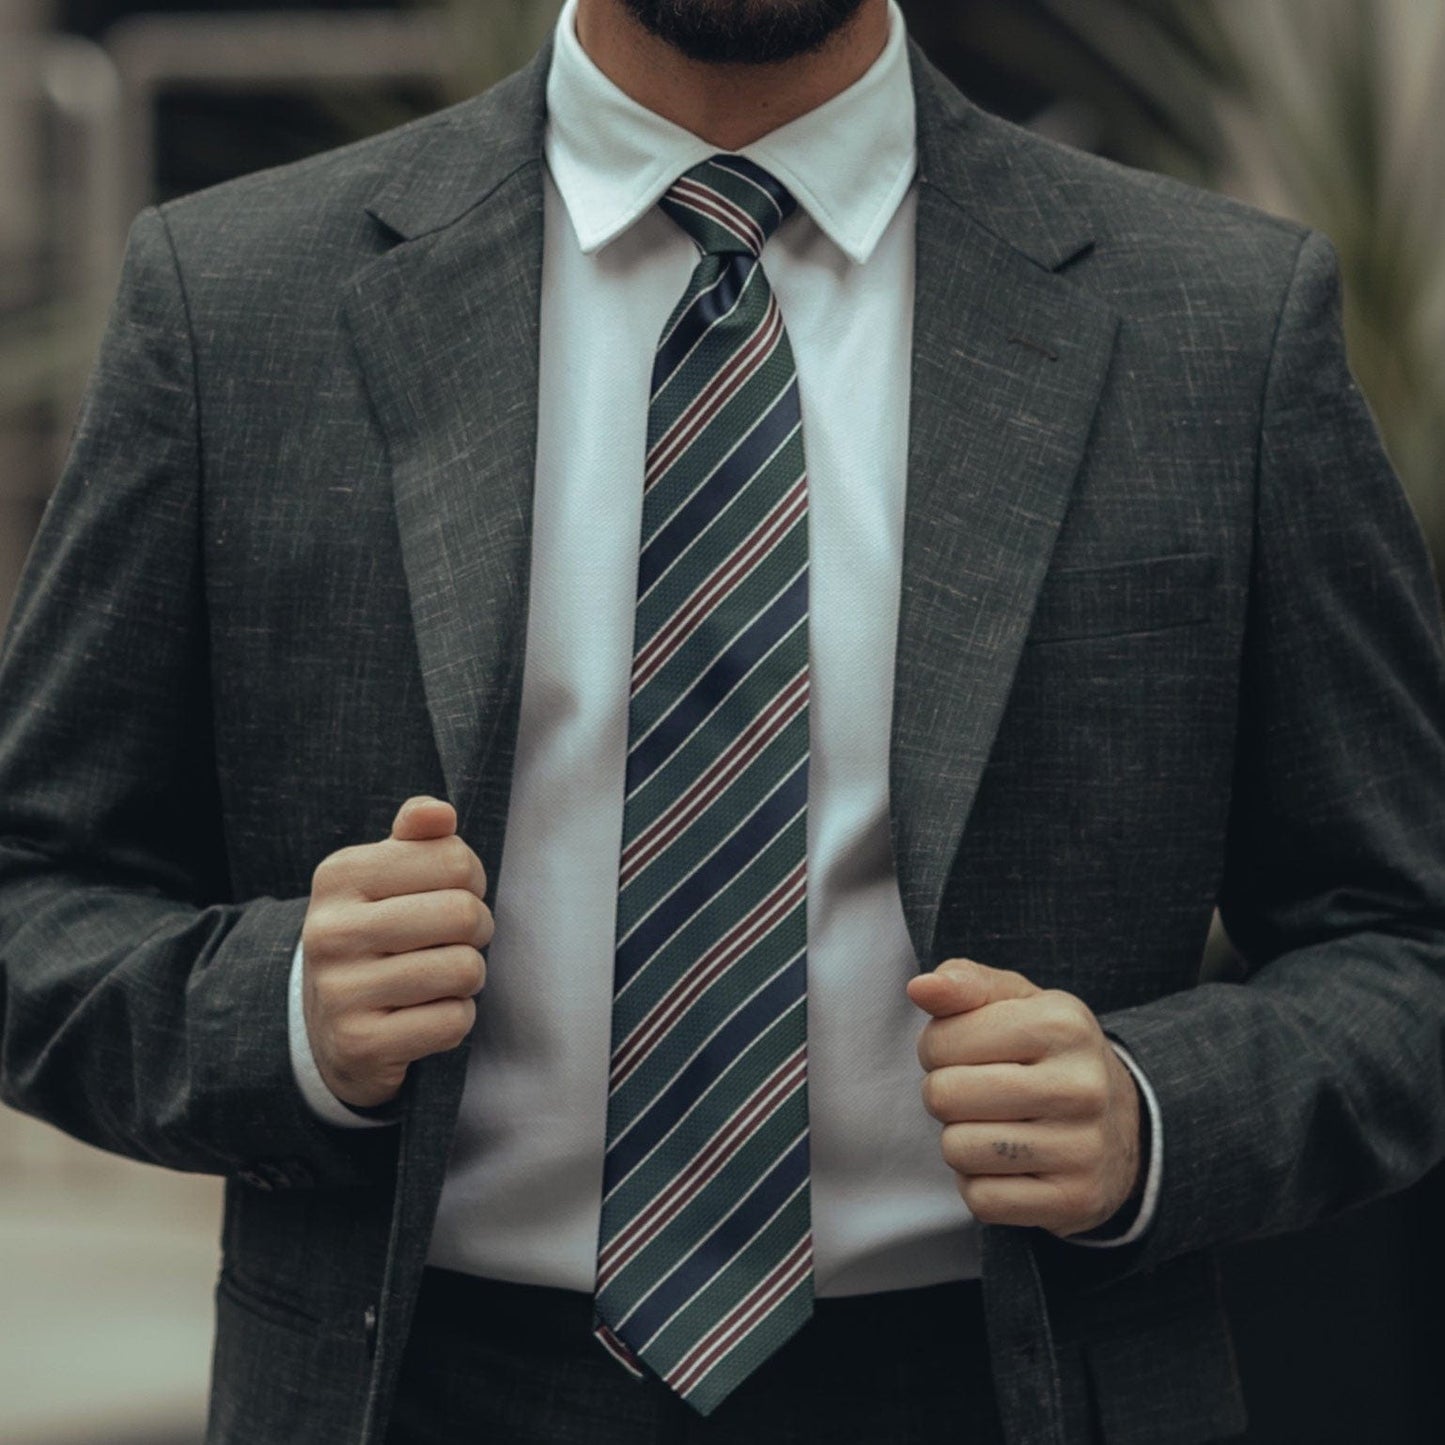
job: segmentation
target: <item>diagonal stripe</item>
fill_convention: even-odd
[[[689,689],[632,748],[627,761],[626,790],[629,795],[647,780],[746,676],[760,659],[807,617],[807,574],[804,568],[783,588],[756,620],[737,634]]]
[[[806,1077],[805,1048],[800,1045],[745,1099],[709,1141],[650,1204],[601,1250],[597,1288],[604,1289],[622,1270],[716,1178],[738,1150],[776,1114],[778,1106],[798,1089]]]
[[[732,318],[745,300],[749,285],[755,276],[760,276],[759,268],[747,264],[740,256],[737,263],[723,266],[717,280],[706,287],[690,302],[679,305],[677,318],[661,342],[655,355],[652,375],[650,404],[655,404],[685,363],[718,328]]]
[[[721,752],[695,782],[624,847],[618,884],[623,889],[661,850],[669,845],[682,829],[690,825],[736,774],[808,704],[808,678],[805,670],[797,674],[725,751]]]
[[[691,917],[708,898],[748,860],[755,856],[806,805],[808,764],[805,757],[735,830],[717,844],[694,870],[687,875],[620,939],[617,951],[617,978],[624,980]]]
[[[604,1160],[607,1196],[616,1192],[632,1171],[665,1139],[707,1090],[716,1083],[753,1040],[775,1026],[802,1002],[805,966],[802,954],[789,960],[775,975],[717,1029],[627,1130],[609,1143]]]
[[[680,1393],[687,1394],[694,1390],[710,1372],[782,1298],[808,1278],[812,1267],[812,1242],[810,1231],[778,1265],[748,1296],[664,1378]]]
[[[644,489],[651,488],[686,455],[688,448],[702,433],[706,425],[768,360],[784,337],[781,315],[773,302],[753,333],[649,451],[644,479]]]
[[[806,1186],[809,1154],[807,1134],[805,1130],[713,1232],[703,1239],[687,1257],[617,1324],[642,1343],[642,1349],[680,1309],[729,1264],[784,1206],[798,1189]]]
[[[675,610],[670,621],[662,628],[636,653],[631,685],[633,692],[640,691],[681,645],[734,590],[755,565],[806,513],[806,477],[800,476],[791,490],[780,499],[757,527],[699,583],[689,598]]]
[[[796,369],[780,309],[759,260],[768,237],[797,205],[782,185],[745,157],[718,154],[679,177],[659,203],[702,252],[686,292],[669,317],[653,358],[645,449],[622,835],[619,851],[609,1086],[592,1332],[617,1361],[635,1373],[648,1369],[705,1416],[799,1327],[813,1309],[807,1082],[808,490]]]
[[[679,558],[698,541],[705,529],[768,466],[795,435],[800,427],[796,379],[791,377],[766,410],[713,469],[689,492],[669,515],[651,524],[644,519],[644,542],[639,561],[639,600],[645,600],[649,592]]]

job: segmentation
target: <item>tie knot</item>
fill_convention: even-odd
[[[686,171],[670,187],[659,203],[664,211],[687,232],[704,254],[748,253],[759,257],[767,239],[797,204],[792,196],[770,173],[740,155],[718,154]]]

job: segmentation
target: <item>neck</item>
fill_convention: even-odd
[[[633,100],[722,150],[735,151],[822,104],[858,80],[881,54],[888,36],[888,0],[867,0],[821,49],[780,63],[763,65],[713,64],[692,60],[644,28],[619,0],[579,0],[576,17],[578,38],[584,50],[603,73]]]

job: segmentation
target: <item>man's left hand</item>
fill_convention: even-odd
[[[942,1153],[971,1212],[984,1223],[1042,1227],[1061,1237],[1090,1231],[1106,1221],[1140,1191],[1140,1106],[1134,1080],[1105,1037],[1094,1014],[1078,997],[1060,990],[1041,990],[1020,974],[952,958],[908,982],[911,1002],[933,1015],[919,1036],[918,1059],[926,1072],[922,1087],[924,1106],[942,1125]]]

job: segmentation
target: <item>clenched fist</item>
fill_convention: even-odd
[[[494,923],[485,902],[486,876],[477,855],[456,833],[456,812],[449,803],[425,796],[407,799],[396,815],[389,839],[336,850],[317,866],[302,933],[304,1020],[322,1080],[342,1102],[362,1108],[384,1104],[397,1096],[411,1061],[458,1046],[475,1023],[475,998],[486,978],[482,951],[491,941]]]
[[[922,1086],[925,1108],[942,1123],[942,1152],[956,1173],[959,1192],[974,1215],[983,1222],[1046,1228],[1060,1237],[1090,1231],[1106,1221],[1140,1191],[1140,1100],[1132,1075],[1116,1055],[1088,1006],[1068,992],[1040,989],[1018,973],[989,968],[968,960],[952,959],[908,981],[909,999],[934,1016],[921,1032],[917,1058],[926,1071]]]

